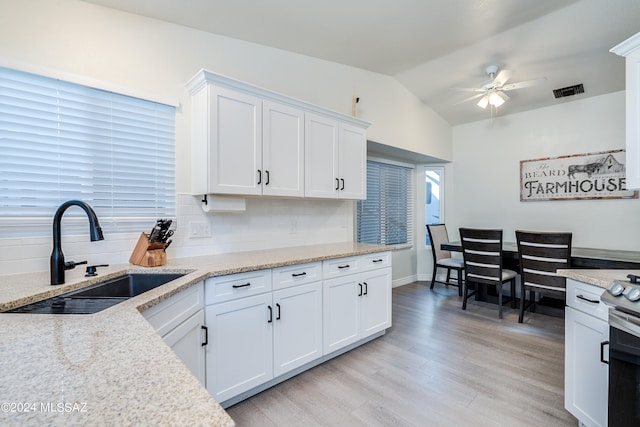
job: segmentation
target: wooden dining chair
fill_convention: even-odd
[[[460,228],[460,232],[465,270],[465,279],[463,287],[463,310],[466,310],[468,298],[476,294],[481,286],[490,285],[495,286],[498,296],[498,304],[499,318],[503,318],[503,304],[511,301],[511,306],[515,309],[515,300],[516,272],[502,268],[502,251],[503,231],[499,229],[482,229]],[[503,287],[504,283],[509,283],[511,294],[509,298],[503,298]],[[475,284],[473,293],[468,293],[469,284]]]
[[[427,229],[431,244],[433,259],[433,274],[430,289],[433,289],[436,282],[446,284],[444,286],[453,285],[458,287],[458,295],[462,296],[462,287],[464,264],[462,258],[453,258],[450,251],[442,250],[441,245],[449,242],[448,234],[445,224],[428,224]],[[446,268],[446,278],[444,282],[436,280],[438,268]],[[456,272],[457,283],[450,283],[452,269]]]
[[[516,230],[516,237],[519,255],[521,274],[519,315],[518,323],[522,323],[525,309],[531,306],[531,311],[535,312],[536,293],[547,295],[566,301],[566,279],[556,274],[557,269],[570,268],[572,233],[568,232],[535,232]],[[530,296],[529,301],[525,308],[527,290]]]

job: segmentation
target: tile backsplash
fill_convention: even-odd
[[[313,199],[282,199],[255,197],[246,199],[246,211],[234,213],[205,213],[201,207],[200,198],[180,193],[177,198],[177,225],[172,244],[168,250],[168,257],[185,257],[221,253],[348,241],[352,241],[354,234],[354,201]],[[63,235],[62,246],[66,260],[80,261],[86,260],[91,264],[105,264],[127,263],[140,233],[121,233],[117,234],[105,234],[105,241],[90,242],[87,235]],[[0,238],[0,275],[48,270],[52,244],[51,236],[32,238]]]

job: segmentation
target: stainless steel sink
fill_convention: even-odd
[[[141,294],[178,278],[182,277],[184,273],[156,273],[151,274],[126,274],[79,290],[73,291],[7,311],[9,313],[70,314],[90,314],[98,312],[130,298]]]

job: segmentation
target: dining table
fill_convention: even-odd
[[[571,252],[571,257],[570,268],[581,269],[640,269],[640,251],[633,251],[578,247],[572,247]],[[519,259],[517,243],[506,241],[503,244],[503,266],[515,271],[519,271]],[[462,252],[462,246],[459,240],[441,244],[441,249],[453,252]]]

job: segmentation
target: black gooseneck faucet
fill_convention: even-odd
[[[97,216],[91,207],[87,203],[76,200],[71,200],[60,205],[55,214],[53,221],[53,249],[50,260],[50,269],[51,285],[57,285],[65,283],[65,270],[73,268],[80,263],[70,262],[65,264],[64,255],[61,248],[61,223],[62,217],[67,208],[71,206],[77,206],[83,209],[88,217],[89,223],[90,241],[104,240]]]

